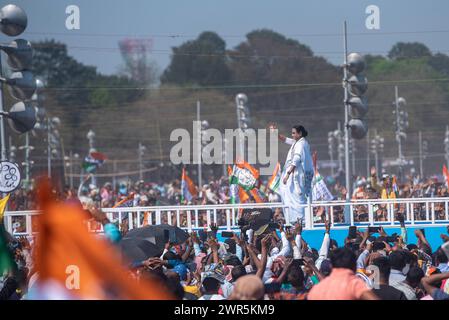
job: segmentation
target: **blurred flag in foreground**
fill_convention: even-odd
[[[6,231],[3,224],[3,217],[10,195],[8,194],[7,196],[0,200],[0,278],[4,272],[8,272],[12,271],[16,269],[16,265],[12,255],[7,245],[8,241],[7,240],[7,236]]]
[[[185,168],[182,169],[181,188],[181,200],[183,203],[185,199],[190,202],[197,194],[197,191],[195,185],[187,174]]]
[[[121,267],[121,260],[118,252],[106,240],[98,238],[88,232],[83,222],[84,213],[80,208],[62,203],[58,203],[50,198],[50,186],[45,182],[40,184],[38,191],[40,195],[40,204],[43,212],[39,220],[37,242],[35,250],[36,268],[39,275],[38,281],[34,290],[29,292],[29,299],[170,299],[167,289],[159,283],[144,281],[136,282],[125,269]]]

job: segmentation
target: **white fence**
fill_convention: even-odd
[[[366,226],[371,225],[398,225],[397,213],[403,214],[407,225],[426,225],[449,224],[449,198],[411,198],[409,199],[390,199],[386,200],[374,199],[347,202],[343,201],[317,202],[305,205],[305,229],[318,229],[323,227],[325,218],[330,220],[334,228],[345,228],[350,225]],[[222,230],[232,230],[238,226],[239,209],[250,208],[269,208],[282,210],[289,221],[288,209],[281,203],[250,203],[248,204],[236,204],[181,206],[129,207],[117,208],[102,208],[111,222],[119,223],[121,229],[129,230],[138,227],[164,223],[178,226],[184,229],[191,230],[200,229],[214,223]],[[39,214],[38,211],[11,211],[5,213],[5,225],[7,230],[16,235],[29,235],[36,232],[36,219]],[[90,230],[96,232],[102,232],[102,226],[92,222],[88,222]]]

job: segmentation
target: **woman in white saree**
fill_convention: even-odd
[[[286,158],[282,174],[282,183],[280,187],[281,195],[283,204],[287,206],[289,222],[293,224],[299,219],[302,220],[304,217],[304,205],[307,204],[307,200],[311,195],[312,181],[314,174],[313,162],[309,144],[306,139],[308,134],[303,126],[298,125],[293,127],[291,132],[292,138],[288,138],[282,135],[279,135],[280,140],[291,146]]]

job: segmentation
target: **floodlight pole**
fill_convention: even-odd
[[[370,140],[369,129],[367,132],[367,138],[366,136],[367,142],[367,147],[366,145],[367,151],[367,163],[366,161],[367,167],[367,172],[366,177],[368,178],[370,175]]]
[[[202,163],[201,165],[202,159],[202,143],[201,139],[202,131],[201,122],[201,118],[200,114],[201,106],[200,101],[197,101],[197,121],[199,125],[198,144],[198,149],[199,153],[198,158],[198,188],[202,188]]]
[[[4,121],[3,117],[0,117],[0,134],[1,152],[0,156],[2,162],[3,161],[7,160],[6,149],[5,136],[4,125]],[[3,94],[3,82],[1,82],[0,85],[0,112],[3,112],[3,99],[4,101]],[[0,77],[2,77],[2,72],[1,53],[0,56]]]
[[[27,187],[29,186],[30,176],[30,158],[29,160],[30,154],[30,148],[31,148],[29,144],[29,132],[26,132],[25,135],[25,141],[26,139],[25,148],[25,163],[26,169],[25,171],[26,175]]]
[[[403,163],[402,142],[401,139],[401,127],[399,123],[400,122],[399,109],[399,105],[398,98],[399,100],[398,88],[399,87],[395,86],[395,99],[396,119],[396,137],[398,144],[398,155],[399,159],[398,163],[399,167],[399,176],[402,177],[402,175],[403,167],[402,169]]]
[[[343,76],[344,94],[345,123],[344,129],[345,135],[345,171],[346,189],[347,193],[346,196],[346,200],[350,201],[351,191],[350,171],[349,156],[349,120],[348,107],[349,109],[348,101],[349,97],[348,86],[347,59],[348,52],[347,47],[347,24],[344,20],[344,63],[343,70],[344,78]]]

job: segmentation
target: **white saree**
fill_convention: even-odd
[[[303,220],[304,216],[304,206],[301,205],[307,204],[307,198],[311,196],[311,189],[314,172],[313,163],[309,144],[305,138],[301,138],[297,141],[290,138],[286,138],[285,143],[290,144],[291,146],[286,159],[282,174],[281,191],[282,201],[288,208],[288,218],[290,223],[295,223],[298,218]],[[291,166],[295,166],[295,169],[288,179],[286,184],[282,183],[287,171]]]

